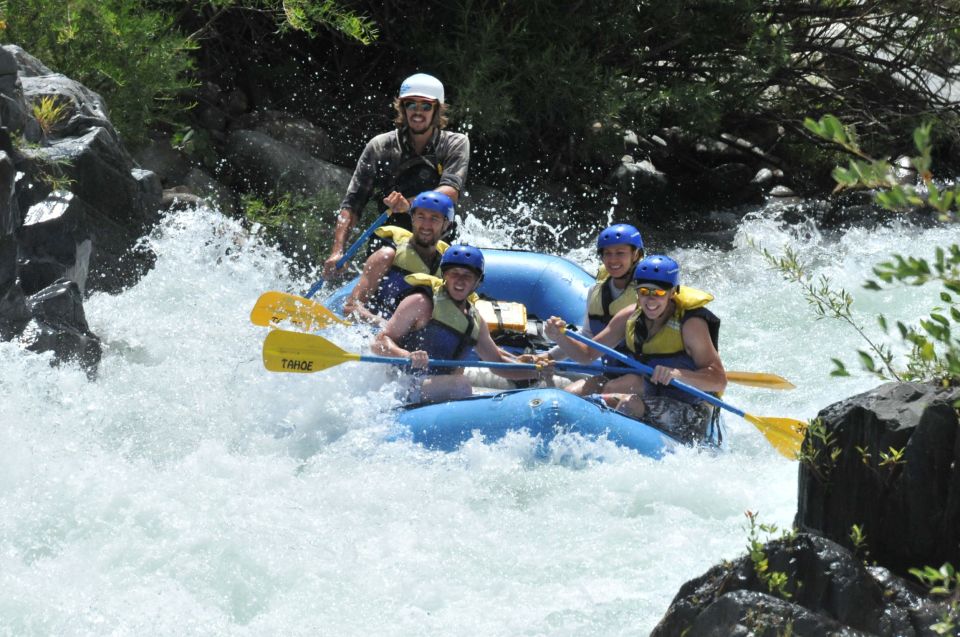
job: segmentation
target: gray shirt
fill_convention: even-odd
[[[420,156],[415,152],[409,140],[407,129],[403,128],[378,135],[368,142],[360,157],[345,196],[339,207],[351,210],[358,218],[376,189],[381,199],[394,190],[401,191],[407,199],[414,197],[419,191],[433,189],[439,186],[450,186],[462,193],[466,181],[469,159],[469,141],[466,135],[437,129]],[[403,192],[397,181],[401,172],[423,168],[438,178],[437,183],[419,188],[418,192]],[[378,208],[383,206],[378,200]]]

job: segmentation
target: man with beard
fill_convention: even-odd
[[[466,135],[443,130],[447,123],[444,87],[434,76],[418,73],[404,80],[394,104],[396,130],[378,135],[369,141],[361,155],[341,206],[335,229],[331,253],[323,265],[323,279],[333,279],[337,274],[336,264],[343,254],[345,242],[351,230],[358,222],[363,209],[375,191],[382,202],[380,210],[392,209],[390,224],[411,231],[410,205],[408,198],[425,190],[435,190],[457,202],[466,181],[469,157],[469,141]]]
[[[419,194],[412,202],[412,234],[398,228],[387,228],[396,241],[381,248],[366,260],[361,276],[344,307],[345,312],[352,314],[362,321],[372,323],[382,323],[392,315],[402,295],[412,287],[404,278],[411,274],[422,274],[441,275],[440,263],[443,251],[438,243],[454,217],[454,203],[450,197],[437,191],[427,191]]]

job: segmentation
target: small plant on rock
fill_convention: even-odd
[[[836,438],[832,431],[828,430],[821,419],[817,418],[809,422],[801,448],[797,455],[798,461],[806,465],[813,474],[823,483],[829,482],[831,471],[843,450],[836,444]]]
[[[938,623],[934,624],[931,629],[938,634],[945,635],[953,635],[960,624],[960,575],[949,562],[937,569],[927,566],[922,569],[910,569],[910,573],[916,577],[928,587],[931,595],[945,599],[947,605]]]
[[[749,521],[748,540],[748,550],[753,566],[758,578],[767,588],[769,592],[784,599],[792,598],[792,594],[787,588],[790,582],[789,577],[785,572],[771,570],[764,544],[760,539],[760,532],[766,533],[768,541],[778,530],[777,525],[762,524],[758,522],[758,513],[747,511],[745,514]],[[792,532],[783,532],[780,537],[790,537]]]
[[[66,118],[70,104],[68,100],[60,99],[56,96],[43,96],[32,105],[32,113],[38,124],[45,138],[51,134],[57,125]]]

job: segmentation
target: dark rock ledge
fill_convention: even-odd
[[[749,555],[717,566],[683,586],[652,635],[656,637],[711,637],[783,635],[819,637],[824,635],[931,636],[940,634],[932,628],[951,610],[946,600],[933,597],[909,572],[909,568],[940,567],[945,561],[960,567],[960,446],[958,442],[960,389],[913,383],[890,383],[825,408],[813,426],[818,434],[806,438],[799,468],[799,499],[795,533],[763,545],[769,572],[786,574],[786,585],[774,590],[759,576]],[[866,541],[855,547],[850,534],[854,524],[862,530]]]

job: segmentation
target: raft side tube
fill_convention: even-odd
[[[408,438],[431,449],[449,452],[457,450],[478,431],[487,443],[503,439],[509,431],[524,430],[547,445],[559,433],[574,433],[593,439],[604,437],[617,444],[634,450],[647,457],[659,458],[681,443],[648,425],[601,405],[555,388],[506,391],[476,396],[461,400],[442,403],[414,405],[398,409],[396,416],[398,428],[393,438]]]
[[[528,316],[545,320],[552,316],[560,316],[570,325],[579,326],[586,312],[587,296],[595,278],[573,262],[559,256],[520,250],[482,249],[485,259],[485,277],[478,290],[478,294],[497,300],[519,302],[526,306]],[[357,282],[356,277],[323,299],[324,306],[343,317],[343,306]]]

